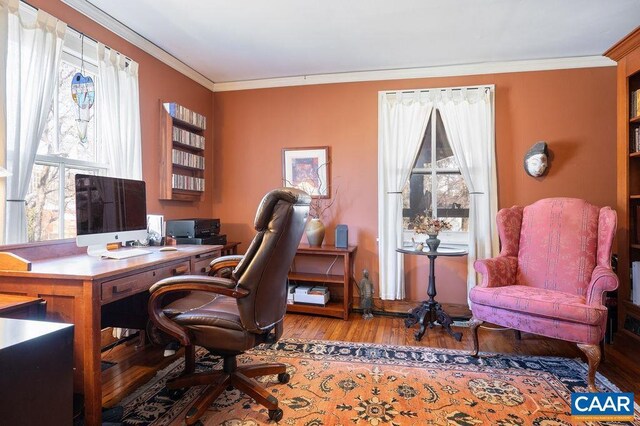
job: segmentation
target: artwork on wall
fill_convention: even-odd
[[[313,197],[322,198],[329,198],[330,191],[329,156],[329,151],[328,147],[308,147],[306,148],[284,148],[282,153],[283,171],[283,182],[284,186],[297,188],[305,191]]]

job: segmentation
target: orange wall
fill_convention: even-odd
[[[76,30],[113,48],[139,63],[139,74],[143,175],[147,185],[147,209],[149,213],[164,214],[166,219],[184,217],[211,217],[211,191],[207,191],[200,202],[191,203],[168,201],[159,201],[159,183],[160,139],[159,135],[160,125],[160,99],[166,102],[173,101],[207,116],[208,128],[205,135],[207,143],[205,153],[207,164],[213,164],[213,129],[213,95],[211,91],[144,52],[58,0],[29,0],[29,4],[45,11],[60,19]],[[208,184],[213,181],[213,169],[208,166],[205,178]]]
[[[356,278],[360,280],[363,267],[369,269],[374,283],[378,284],[377,245],[377,91],[385,90],[494,84],[496,88],[496,136],[499,192],[499,206],[524,205],[544,197],[561,196],[580,197],[599,205],[615,205],[615,67],[458,77],[321,85],[214,93],[215,144],[214,151],[214,215],[221,218],[224,233],[232,240],[247,242],[253,236],[252,223],[257,203],[266,191],[280,185],[282,173],[281,152],[283,147],[331,146],[331,182],[340,189],[337,199],[326,220],[328,242],[332,243],[336,223],[348,223],[350,243],[359,245],[356,260]],[[438,297],[441,302],[466,303],[466,261],[462,259],[438,259],[436,269]],[[548,175],[538,179],[530,178],[522,169],[523,156],[530,146],[541,139],[548,142],[552,160]],[[414,300],[426,299],[427,259],[406,259],[407,299]]]

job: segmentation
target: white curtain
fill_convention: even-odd
[[[27,242],[27,230],[25,198],[28,189],[36,153],[52,103],[57,77],[66,24],[38,9],[35,22],[20,14],[18,0],[0,0],[3,15],[2,21],[6,20],[6,38],[1,41],[6,44],[6,63],[0,74],[6,73],[6,80],[1,82],[5,93],[6,127],[0,137],[6,148],[7,169],[12,174],[7,178],[6,191],[6,217],[5,226],[6,244]]]
[[[402,247],[403,240],[402,229],[402,190],[408,179],[422,142],[433,104],[424,93],[418,92],[407,94],[399,93],[381,93],[379,101],[378,185],[378,217],[380,289],[380,298],[387,300],[403,299],[405,295],[404,280],[404,267],[402,255],[396,252],[396,248]]]
[[[103,153],[106,157],[109,165],[108,175],[118,177],[142,180],[141,141],[138,75],[138,64],[112,49],[105,47],[102,43],[98,43],[98,69],[96,101],[97,111],[96,110],[97,126],[102,138]]]
[[[436,105],[440,112],[452,149],[470,193],[468,259],[467,292],[476,285],[477,277],[473,266],[474,260],[491,257],[498,252],[498,240],[495,222],[497,211],[497,188],[494,121],[491,94],[489,88],[471,89],[463,89],[457,90],[445,90],[440,92]]]

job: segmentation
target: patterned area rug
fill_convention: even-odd
[[[460,351],[413,347],[287,339],[270,346],[261,346],[239,358],[239,365],[266,362],[284,362],[292,378],[287,385],[278,384],[274,375],[259,379],[279,400],[285,416],[279,424],[312,426],[327,425],[464,425],[535,426],[572,425],[570,413],[570,393],[586,391],[585,375],[586,366],[583,362],[566,358],[518,356],[487,354],[475,359]],[[153,380],[125,401],[125,425],[164,425],[183,424],[183,411],[203,391],[203,387],[168,392],[163,383],[182,372],[183,362],[178,361],[158,374]],[[202,420],[204,425],[252,425],[268,423],[268,411],[235,389],[221,395]],[[221,368],[221,360],[200,348],[197,352],[199,369]],[[619,391],[615,386],[599,375],[598,384],[601,391]],[[636,406],[636,421],[627,424],[640,425],[640,417]],[[609,424],[593,422],[589,425]]]

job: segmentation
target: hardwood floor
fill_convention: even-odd
[[[464,327],[455,327],[463,333],[462,341],[458,342],[439,328],[428,329],[421,342],[414,341],[413,335],[415,328],[406,329],[402,317],[377,316],[370,320],[365,320],[358,314],[352,312],[348,321],[311,315],[289,314],[285,318],[283,338],[296,338],[346,341],[470,350],[471,340]],[[138,348],[133,343],[119,345],[103,354],[103,360],[117,363],[103,372],[103,406],[110,407],[117,405],[121,399],[152,378],[158,369],[166,366],[181,355],[181,350],[173,357],[163,357],[163,349],[150,347]],[[531,355],[558,356],[585,359],[581,351],[573,344],[566,342],[523,333],[520,341],[513,330],[490,330],[482,327],[479,332],[480,351]],[[600,366],[598,371],[619,387],[624,392],[634,392],[636,402],[640,404],[640,365],[637,361],[637,351],[627,347],[619,347],[617,340],[613,345],[606,345],[606,359]]]

